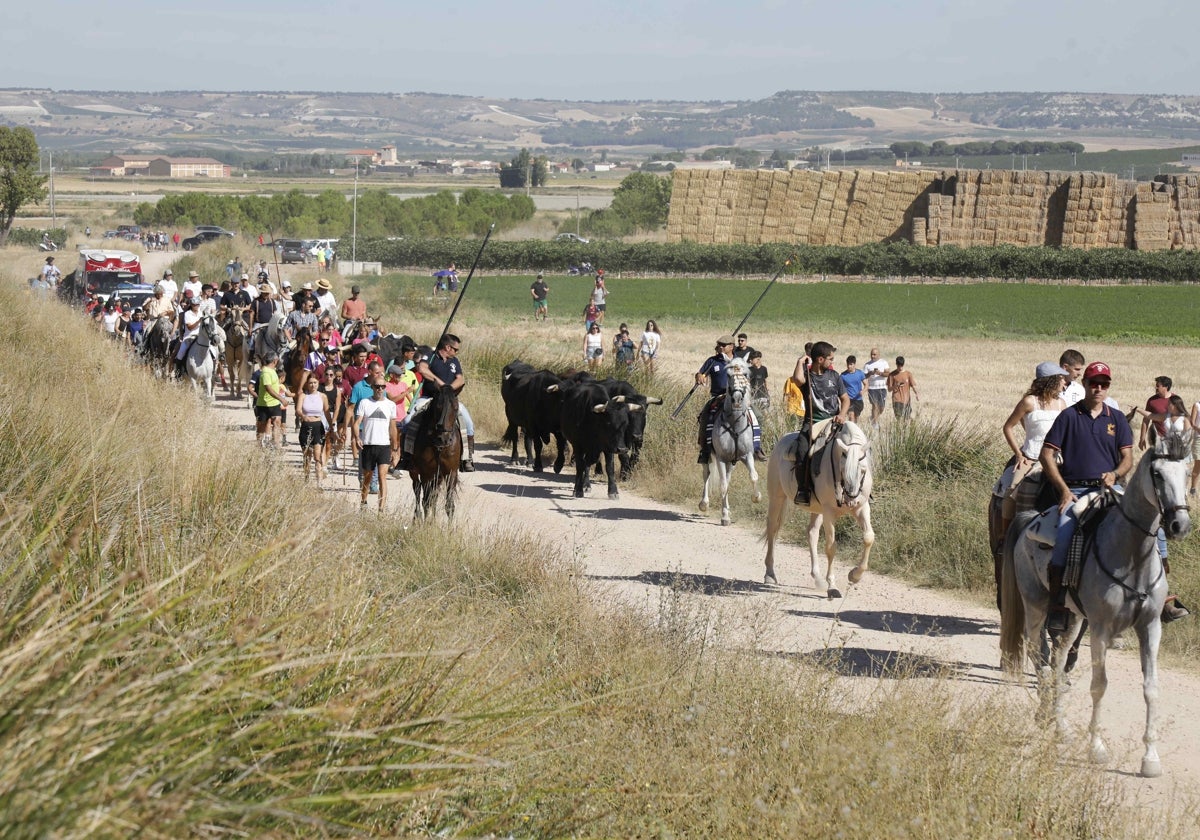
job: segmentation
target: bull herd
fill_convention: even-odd
[[[619,459],[619,478],[627,479],[637,463],[644,436],[648,405],[662,405],[662,399],[641,394],[629,382],[613,379],[598,380],[584,372],[562,375],[515,360],[503,369],[501,392],[505,407],[507,426],[503,440],[512,445],[511,460],[515,463],[531,462],[534,472],[544,471],[542,449],[553,438],[558,449],[553,470],[560,473],[565,463],[565,442],[570,444],[575,466],[574,496],[581,498],[590,487],[592,468],[602,464],[611,501],[619,498],[614,456]],[[525,459],[518,458],[518,439],[523,434]]]

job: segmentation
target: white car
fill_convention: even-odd
[[[573,233],[561,233],[554,237],[554,241],[567,242],[572,242],[582,244],[588,244],[590,240]]]
[[[339,239],[320,239],[315,241],[309,251],[310,255],[315,258],[319,249],[323,251],[327,248],[332,249],[336,254]]]

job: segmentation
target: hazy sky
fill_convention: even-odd
[[[588,2],[441,0],[419,5],[376,0],[316,3],[308,0],[124,0],[120,3],[47,1],[10,4],[0,31],[0,87],[48,87],[57,89],[429,91],[493,97],[575,99],[757,99],[780,90],[1057,91],[1200,94],[1200,52],[1191,42],[1200,28],[1200,5],[1178,0],[848,0],[748,0],[716,3],[709,0],[595,0]]]

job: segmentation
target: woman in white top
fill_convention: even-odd
[[[658,326],[654,320],[648,320],[640,344],[640,354],[647,374],[654,374],[656,359],[661,343],[662,337]]]
[[[993,500],[989,510],[992,547],[995,554],[1003,544],[1003,539],[1009,525],[1018,512],[1017,492],[1021,484],[1022,508],[1033,505],[1042,480],[1039,458],[1044,439],[1055,419],[1066,406],[1061,396],[1066,386],[1069,374],[1055,362],[1044,362],[1037,365],[1033,382],[1014,408],[1002,428],[1005,440],[1014,453],[993,489]],[[1017,428],[1023,429],[1023,440],[1018,441]],[[997,585],[1000,567],[997,561]]]
[[[597,322],[602,324],[606,310],[606,299],[609,293],[606,287],[602,271],[598,271],[595,279],[595,283],[592,293],[591,301],[596,307],[599,313]]]
[[[587,362],[589,371],[595,371],[599,368],[603,358],[604,351],[600,323],[593,323],[585,335],[584,344],[584,357]]]

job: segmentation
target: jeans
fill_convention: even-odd
[[[1064,513],[1060,513],[1056,534],[1056,538],[1050,563],[1053,568],[1062,569],[1066,567],[1067,555],[1071,540],[1077,528],[1078,522],[1073,505]],[[1079,497],[1098,492],[1098,488],[1094,486],[1070,486],[1071,493]],[[1120,490],[1119,485],[1114,485],[1114,490]]]
[[[462,431],[467,437],[473,438],[475,434],[475,430],[473,425],[473,421],[465,405],[460,400],[459,407],[458,416]],[[407,415],[402,425],[402,429],[406,429],[410,421],[417,411],[430,402],[430,398],[421,396],[414,399]]]

